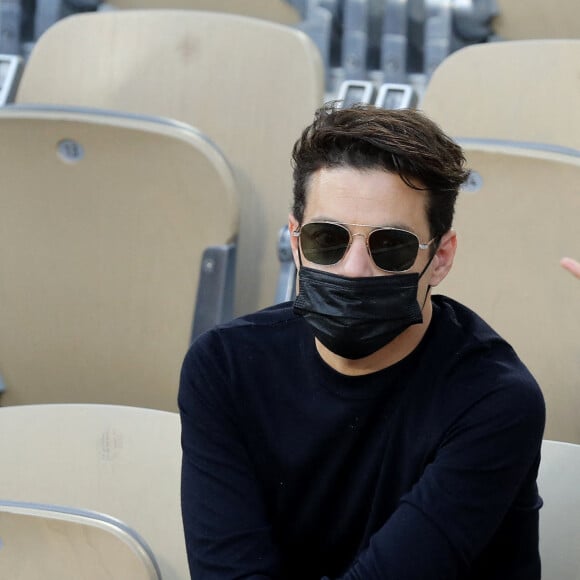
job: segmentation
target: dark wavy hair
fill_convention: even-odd
[[[309,180],[313,173],[322,168],[351,167],[362,170],[369,169],[380,169],[397,173],[410,188],[427,191],[428,199],[426,211],[432,237],[439,238],[451,228],[457,194],[468,173],[464,166],[465,158],[461,148],[432,121],[417,109],[385,109],[370,105],[359,104],[348,108],[340,108],[337,103],[329,103],[316,111],[313,123],[307,127],[293,147],[292,158],[294,188],[293,215],[301,225],[303,219]]]

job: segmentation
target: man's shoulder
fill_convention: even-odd
[[[511,344],[502,338],[497,332],[472,310],[450,298],[439,295],[433,298],[437,313],[437,327],[434,333],[434,341],[445,355],[439,358],[440,385],[445,395],[441,399],[448,411],[448,417],[484,417],[485,421],[506,422],[520,422],[534,434],[542,433],[545,420],[545,404],[540,385]]]
[[[453,354],[453,358],[458,362],[463,362],[461,366],[477,370],[481,373],[485,370],[488,377],[494,373],[499,373],[505,376],[518,376],[521,382],[535,384],[535,380],[513,346],[506,340],[480,316],[468,307],[448,297],[441,295],[435,295],[433,299],[436,322],[434,332],[436,336],[435,341],[443,345],[447,352]]]
[[[293,302],[289,301],[272,305],[254,312],[241,316],[221,325],[220,328],[229,328],[249,326],[262,327],[274,326],[281,323],[285,323],[297,319],[297,316],[293,312]]]
[[[433,295],[434,324],[433,334],[435,334],[439,343],[449,351],[460,353],[464,356],[472,355],[479,356],[484,352],[493,352],[495,357],[501,357],[503,352],[508,358],[513,355],[517,358],[513,346],[476,312],[458,301],[443,295]]]
[[[441,294],[437,294],[432,297],[433,306],[437,317],[441,325],[445,325],[449,329],[454,329],[457,333],[472,337],[477,341],[488,341],[503,340],[501,336],[478,314],[474,310],[452,298]]]
[[[233,375],[239,383],[254,373],[263,373],[272,368],[280,368],[290,360],[298,356],[297,351],[304,340],[303,324],[300,319],[293,314],[292,303],[282,303],[232,320],[216,326],[197,337],[187,350],[182,367],[182,381],[199,382],[201,376],[205,382],[212,380],[217,383],[228,382]]]
[[[528,392],[532,398],[541,398],[539,386],[525,363],[520,358],[514,347],[477,314],[466,306],[446,296],[438,295],[433,297],[437,316],[436,342],[445,342],[447,352],[452,354],[447,371],[454,376],[470,377],[472,384],[481,383],[488,390],[495,388],[507,388],[522,392]]]
[[[237,350],[261,349],[266,346],[273,346],[277,343],[291,341],[303,326],[301,319],[293,313],[292,302],[283,302],[249,314],[238,317],[216,326],[196,339],[189,351],[209,350],[213,351],[233,348]]]

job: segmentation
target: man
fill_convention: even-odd
[[[196,580],[321,580],[475,580],[539,580],[538,511],[541,503],[536,484],[545,414],[542,392],[510,346],[471,311],[452,300],[430,292],[450,271],[458,242],[451,227],[455,197],[467,174],[461,149],[417,110],[383,110],[368,105],[344,109],[328,106],[321,109],[294,147],[294,206],[289,221],[299,286],[297,299],[242,318],[204,334],[193,346],[184,361],[179,397],[183,431],[182,507],[191,575]]]

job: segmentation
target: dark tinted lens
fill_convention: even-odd
[[[318,223],[310,223],[302,226],[300,236],[300,242],[302,251],[307,260],[320,265],[329,265],[337,263],[344,255],[349,243],[350,238],[348,230],[341,226],[336,224]]]
[[[419,240],[414,234],[402,230],[390,229],[380,229],[372,232],[369,237],[369,246],[373,259],[378,267],[385,270],[394,272],[407,270],[412,267],[417,256],[419,245]]]

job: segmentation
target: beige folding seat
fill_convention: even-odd
[[[572,40],[527,40],[499,42],[473,45],[454,52],[442,62],[431,77],[419,106],[451,135],[460,138],[486,138],[550,144],[580,150],[580,38]],[[543,2],[547,9],[552,10],[550,2]],[[527,3],[520,3],[523,11],[527,9]]]
[[[134,580],[161,580],[160,572],[154,557],[146,543],[132,530],[119,521],[99,513],[46,504],[32,504],[25,502],[9,502],[0,500],[0,567],[3,577],[15,580],[100,580],[108,578],[120,578]]]
[[[260,19],[231,14],[184,10],[118,10],[76,15],[59,21],[40,38],[27,62],[15,101],[21,103],[47,103],[98,107],[173,118],[197,127],[221,148],[234,168],[241,192],[241,218],[237,262],[235,314],[242,314],[274,303],[279,266],[276,250],[279,230],[286,223],[292,197],[292,184],[290,160],[292,146],[305,126],[311,122],[314,110],[323,103],[324,77],[319,51],[307,35],[297,29]]]
[[[547,400],[547,437],[580,443],[580,336],[578,324],[580,302],[574,280],[568,280],[559,265],[561,256],[574,254],[578,247],[578,216],[580,212],[580,107],[580,39],[572,40],[533,40],[509,41],[470,46],[453,53],[436,69],[426,90],[420,107],[463,145],[474,173],[459,198],[455,224],[459,238],[458,254],[452,272],[440,287],[441,292],[452,295],[471,306],[511,341],[538,379]]]
[[[540,511],[540,553],[542,561],[542,580],[580,580],[580,445],[544,439],[542,446],[542,457],[538,480],[539,491],[545,503]]]
[[[180,466],[181,458],[179,417],[177,413],[117,405],[50,404],[0,407],[0,463],[3,467],[0,482],[0,498],[5,502],[24,502],[68,507],[73,513],[86,510],[102,514],[101,520],[116,519],[115,529],[108,529],[124,540],[131,551],[150,549],[150,553],[141,553],[143,563],[156,561],[163,580],[190,580],[180,510]],[[69,536],[70,526],[60,525],[67,535],[61,542],[70,542],[71,557],[86,549]],[[110,542],[95,531],[85,529],[86,540],[96,543],[95,550]],[[109,575],[100,578],[130,579],[141,578],[128,575]],[[103,526],[103,521],[92,521],[93,525]],[[0,550],[0,571],[2,567],[2,550]],[[3,532],[0,518],[0,538]]]
[[[503,39],[512,40],[540,38],[580,38],[580,3],[576,0],[497,0],[498,13],[492,23],[495,34]]]
[[[179,369],[193,333],[212,325],[224,312],[219,296],[227,294],[220,280],[212,280],[221,273],[219,251],[231,252],[238,229],[238,202],[232,173],[220,151],[199,132],[185,125],[159,120],[85,111],[9,107],[0,109],[0,268],[3,277],[0,286],[0,370],[5,390],[0,400],[3,405],[51,402],[84,402],[113,403],[176,410]]]
[[[580,156],[471,140],[462,142],[472,174],[458,199],[454,224],[458,239],[457,255],[451,272],[436,290],[460,301],[477,312],[511,343],[535,376],[543,391],[547,406],[546,438],[580,443],[580,288],[577,281],[559,266],[560,257],[577,251],[579,238],[578,219],[580,215]]]
[[[188,9],[230,13],[265,19],[282,24],[291,25],[297,24],[300,18],[296,9],[285,0],[107,0],[106,5],[119,9]]]

